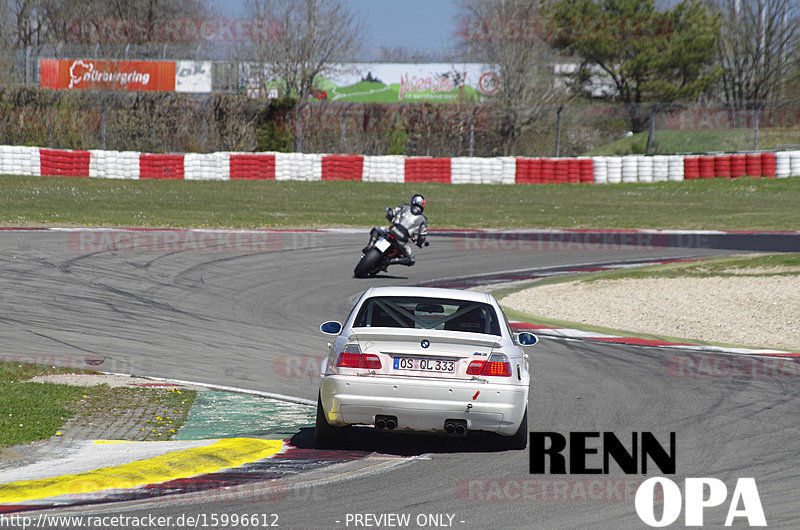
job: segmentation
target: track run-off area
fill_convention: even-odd
[[[445,285],[466,287],[529,278],[538,273],[766,250],[790,250],[797,234],[650,233],[610,232],[602,236],[566,236],[561,232],[529,237],[497,232],[433,232],[430,248],[419,251],[414,268],[393,267],[387,274],[364,281],[351,276],[368,231],[287,231],[0,230],[0,354],[17,358],[95,360],[103,371],[172,379],[287,396],[301,402],[316,402],[319,364],[329,339],[318,331],[320,322],[345,318],[358,295],[372,285]],[[216,488],[203,493],[179,492],[134,500],[42,510],[48,515],[170,517],[177,527],[179,517],[211,518],[258,515],[255,521],[237,527],[341,528],[397,526],[479,528],[645,528],[634,507],[635,489],[651,474],[531,475],[529,451],[497,451],[480,443],[423,436],[392,436],[361,429],[332,465],[281,478],[278,472],[249,483],[247,488]],[[800,377],[737,373],[706,378],[669,369],[676,355],[697,355],[697,351],[587,341],[547,336],[529,350],[532,375],[528,430],[544,432],[612,432],[625,442],[634,433],[651,432],[663,443],[675,432],[677,469],[669,478],[681,486],[689,477],[715,477],[728,485],[728,501],[738,478],[754,477],[769,527],[795,528],[800,506]],[[302,427],[288,438],[299,460],[313,458],[313,428]],[[722,527],[728,511],[728,503],[705,510],[706,526]]]

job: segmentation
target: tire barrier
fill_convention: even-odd
[[[427,182],[450,183],[451,177],[450,158],[407,157],[405,163],[405,182]]]
[[[761,176],[774,178],[776,175],[776,154],[771,152],[761,153]]]
[[[678,155],[668,155],[668,177],[669,181],[683,181],[685,177],[684,157]]]
[[[387,182],[400,183],[404,182],[405,168],[405,157],[400,155],[388,155],[386,156],[364,156],[364,162],[362,180],[366,182]]]
[[[63,150],[21,146],[0,146],[0,174],[27,176],[58,176],[127,179],[246,180],[302,180],[306,181],[337,180],[401,183],[421,182],[462,184],[641,183],[750,176],[783,178],[800,176],[800,150],[791,151],[693,155],[636,155],[557,158],[545,157],[502,157],[488,158],[466,157],[441,158],[435,157],[408,157],[400,155],[372,156],[332,154],[217,152],[213,153],[161,154],[98,150]]]
[[[688,156],[684,158],[684,178],[687,180],[691,180],[696,179],[700,177],[700,162],[699,157],[693,156]]]
[[[715,171],[715,161],[716,157],[712,156],[700,156],[698,160],[699,174],[700,178],[714,178],[716,174]]]
[[[608,157],[607,160],[607,182],[610,184],[617,184],[622,182],[622,158],[618,157]]]
[[[753,177],[761,176],[762,167],[761,160],[761,155],[757,153],[750,153],[745,155],[746,167],[745,175]]]
[[[547,184],[555,182],[555,160],[548,158],[543,158],[541,164],[541,183],[547,183]]]
[[[321,176],[322,180],[361,180],[361,176],[363,172],[363,156],[355,155],[330,155],[322,158]]]
[[[638,164],[637,168],[638,172],[638,181],[641,182],[650,183],[654,181],[654,162],[653,157],[647,156],[642,156],[638,158]]]
[[[318,154],[288,153],[275,153],[276,161],[275,180],[284,180],[317,181],[322,180],[322,155]]]
[[[664,182],[669,180],[669,157],[665,155],[656,155],[652,157],[653,161],[653,182]]]
[[[792,177],[800,176],[800,151],[789,151],[790,161],[790,172],[789,176]]]
[[[581,157],[578,159],[579,167],[579,181],[582,183],[590,183],[594,182],[594,162],[592,158],[588,157]]]
[[[786,178],[791,176],[791,157],[790,152],[784,151],[780,151],[775,153],[775,174],[776,178]]]
[[[40,148],[23,146],[0,146],[0,174],[6,174],[24,176],[41,176],[40,169],[41,165],[40,160]]]
[[[516,158],[515,183],[534,184],[540,184],[542,177],[541,173],[542,169],[542,160],[539,158]]]
[[[593,157],[593,178],[595,183],[604,184],[608,183],[608,161],[607,157],[597,156],[599,157]]]
[[[450,158],[450,182],[454,184],[514,184],[517,171],[517,163],[513,157],[486,158],[460,157]]]
[[[715,177],[730,178],[731,176],[731,155],[720,155],[716,157],[715,168]]]
[[[93,150],[89,151],[90,155],[89,176],[93,178],[136,179],[140,179],[140,153],[129,151],[123,152]]]
[[[746,155],[742,154],[735,155],[731,155],[731,177],[734,178],[742,177],[746,175]]]
[[[40,170],[42,176],[60,176],[83,177],[89,177],[90,155],[89,151],[72,151],[45,149],[40,149]]]
[[[230,173],[229,178],[232,180],[275,180],[275,171],[276,163],[274,154],[258,154],[232,153],[230,157]]]
[[[184,157],[184,178],[187,180],[224,180],[229,178],[230,174],[230,153],[223,152],[205,154],[187,153]]]
[[[156,154],[140,154],[139,160],[140,174],[140,179],[163,179],[168,180],[184,178],[184,155]]]

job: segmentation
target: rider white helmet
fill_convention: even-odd
[[[424,196],[423,196],[419,194],[415,194],[411,199],[411,206],[413,207],[415,206],[419,208],[419,212],[421,213],[425,206],[425,201],[426,203]]]

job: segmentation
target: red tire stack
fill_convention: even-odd
[[[692,179],[696,179],[700,177],[700,162],[698,157],[685,156],[684,159],[684,179],[688,180]]]
[[[739,155],[732,155],[730,164],[731,168],[731,177],[734,178],[745,176],[747,172],[746,169],[746,155],[743,154]]]
[[[275,155],[271,154],[231,154],[230,159],[230,180],[275,180],[275,165],[276,167]]]
[[[713,178],[715,175],[715,156],[700,156],[699,159],[699,176],[704,179]]]
[[[515,182],[520,183],[532,183],[537,184],[541,183],[542,179],[541,170],[542,172],[542,162],[540,158],[516,158],[516,173]]]
[[[762,177],[762,159],[761,154],[757,153],[750,153],[746,155],[746,175],[753,177]]]
[[[43,176],[60,176],[89,177],[90,155],[88,151],[53,150],[49,149],[40,149],[40,174]]]
[[[715,174],[717,177],[730,178],[731,176],[731,155],[720,155],[716,157],[715,166]]]

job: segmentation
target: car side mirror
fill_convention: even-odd
[[[517,337],[517,341],[520,345],[527,346],[535,345],[538,341],[538,337],[532,333],[526,332],[521,332]]]
[[[324,323],[320,326],[320,330],[324,333],[330,335],[338,335],[341,331],[343,327],[341,323],[337,321],[329,321]]]

